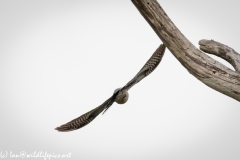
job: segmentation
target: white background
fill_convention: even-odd
[[[135,7],[130,0],[113,1],[109,0],[35,0],[0,0],[0,7],[0,102],[0,123],[1,127],[0,138],[0,151],[12,151],[16,153],[23,151],[30,153],[36,151],[46,151],[50,153],[65,154],[71,152],[72,159],[87,160],[134,160],[158,159],[167,160],[227,160],[240,160],[240,103],[206,86],[191,75],[175,58],[167,49],[159,66],[152,74],[135,86],[129,92],[129,101],[123,105],[114,104],[104,116],[100,115],[89,125],[79,130],[65,133],[57,132],[54,128],[69,121],[94,108],[110,97],[115,89],[124,85],[137,73],[161,42],[157,36]],[[239,1],[235,0],[224,1],[212,0],[159,0],[160,4],[172,20],[185,36],[197,47],[199,39],[213,39],[229,46],[240,52],[239,40],[240,34]],[[232,68],[227,62],[221,62]]]

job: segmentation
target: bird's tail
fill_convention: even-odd
[[[115,90],[111,98],[110,97],[111,101],[110,99],[109,101],[104,109],[103,114],[111,107],[115,100],[121,89],[122,88],[119,88]]]

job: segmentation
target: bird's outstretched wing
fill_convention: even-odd
[[[105,111],[112,105],[118,93],[119,92],[116,92],[108,99],[102,104],[99,106],[90,111],[71,121],[65,124],[60,126],[61,127],[54,128],[57,130],[63,132],[71,131],[79,129],[85,126],[91,122],[93,120],[105,109]]]
[[[166,47],[165,48],[164,44],[161,44],[141,69],[132,80],[131,80],[123,87],[118,90],[118,95],[116,95],[116,99],[115,99],[118,104],[120,100],[122,105],[124,103],[128,100],[124,101],[123,100],[126,95],[128,98],[128,94],[127,92],[132,86],[136,84],[144,78],[148,76],[150,73],[154,71],[159,64],[164,54]],[[108,106],[104,112],[108,109],[109,109],[110,105],[109,108]]]
[[[166,48],[164,44],[161,44],[149,59],[141,69],[132,80],[129,81],[121,90],[121,91],[126,90],[128,90],[134,85],[150,74],[150,73],[154,71],[154,70],[159,64],[164,54]]]

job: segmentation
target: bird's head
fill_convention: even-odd
[[[129,95],[127,91],[128,90],[122,90],[124,91],[120,91],[116,97],[115,102],[117,102],[119,104],[123,104],[127,102]],[[114,93],[115,93],[122,88],[119,88],[115,90]]]

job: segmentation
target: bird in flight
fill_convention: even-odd
[[[124,87],[116,89],[111,97],[107,99],[104,103],[75,119],[71,121],[56,128],[56,130],[63,132],[71,131],[79,129],[87,125],[88,124],[98,116],[101,112],[105,113],[114,102],[116,102],[119,104],[123,104],[127,102],[129,94],[128,95],[128,90],[134,85],[150,74],[157,67],[161,60],[165,51],[166,46],[165,48],[164,44],[161,44],[153,54],[150,58],[136,75],[133,79],[128,82]]]

